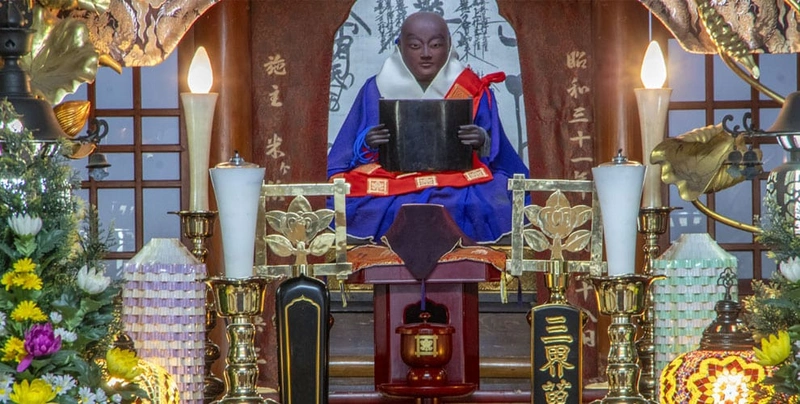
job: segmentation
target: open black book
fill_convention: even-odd
[[[472,147],[461,143],[458,137],[459,126],[472,124],[472,99],[436,100],[413,100],[381,99],[379,103],[380,123],[384,124],[391,134],[389,142],[379,147],[379,162],[387,171],[406,172],[433,172],[459,170],[459,171],[472,169]]]

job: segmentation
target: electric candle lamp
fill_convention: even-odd
[[[646,51],[641,70],[641,78],[645,88],[638,88],[634,90],[637,101],[642,139],[643,157],[646,167],[646,171],[641,208],[661,207],[660,170],[658,166],[650,163],[650,155],[655,146],[663,140],[671,89],[662,87],[666,79],[666,65],[660,47],[656,41],[652,41]]]
[[[213,75],[208,54],[202,46],[197,49],[190,66],[188,78],[188,84],[192,93],[181,93],[182,105],[185,117],[188,142],[190,181],[190,211],[208,211],[208,176],[210,144],[214,112],[218,93],[209,93],[213,83]]]

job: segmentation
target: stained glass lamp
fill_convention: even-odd
[[[721,275],[719,281],[726,289],[725,298],[716,303],[717,317],[704,332],[699,349],[680,355],[669,363],[661,373],[659,391],[661,403],[669,404],[688,403],[766,403],[769,399],[755,400],[752,395],[753,387],[768,376],[769,370],[759,364],[752,349],[755,344],[752,335],[739,319],[740,305],[731,298],[731,289],[737,282],[737,276],[729,267]]]

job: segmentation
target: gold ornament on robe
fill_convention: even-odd
[[[682,199],[689,201],[696,201],[702,194],[720,191],[744,181],[745,177],[731,175],[725,162],[732,151],[737,150],[743,153],[747,150],[744,136],[733,137],[723,129],[722,124],[717,124],[696,129],[674,138],[668,138],[655,147],[650,157],[651,163],[662,165],[662,181],[668,184],[675,184]],[[759,160],[761,151],[756,149]]]

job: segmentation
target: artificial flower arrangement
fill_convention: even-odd
[[[771,192],[765,199],[766,213],[762,222],[762,231],[755,239],[771,249],[767,255],[778,263],[778,268],[770,282],[753,281],[753,295],[744,299],[745,314],[744,319],[754,335],[757,345],[754,350],[760,364],[773,367],[772,375],[766,379],[757,394],[770,397],[770,403],[800,403],[800,237],[795,235],[794,220],[780,207]]]
[[[98,236],[96,219],[89,231],[79,232],[81,206],[71,192],[76,183],[71,169],[62,156],[38,157],[38,148],[29,131],[21,127],[11,104],[4,100],[0,102],[0,403],[33,404],[60,403],[115,403],[132,402],[147,395],[135,383],[139,362],[133,351],[112,347],[115,300],[121,288],[105,275],[102,262],[103,244]]]

